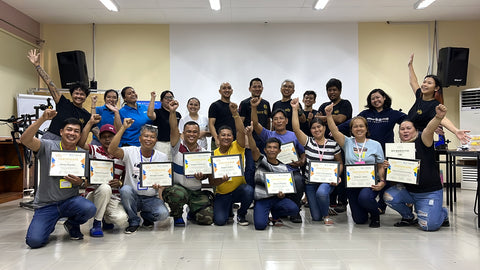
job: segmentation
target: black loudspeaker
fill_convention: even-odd
[[[60,76],[62,88],[69,88],[71,85],[79,83],[88,86],[89,84],[88,75],[85,57],[85,52],[76,50],[75,51],[61,52],[57,54],[57,59]]]
[[[448,47],[440,49],[437,70],[437,75],[440,79],[444,87],[447,87],[451,85],[462,86],[466,85],[469,52],[469,48]]]

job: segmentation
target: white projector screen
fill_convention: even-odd
[[[296,90],[293,97],[301,97],[306,90],[315,90],[317,94],[315,109],[328,100],[325,89],[326,82],[331,78],[339,78],[343,83],[342,98],[350,100],[354,108],[354,113],[358,112],[358,28],[356,23],[342,23],[338,24],[206,24],[195,25],[187,24],[170,25],[170,44],[171,88],[180,103],[179,113],[186,114],[186,99],[196,96],[201,102],[200,114],[207,115],[210,104],[220,98],[218,91],[221,82],[230,82],[233,89],[232,101],[237,103],[250,96],[248,89],[250,79],[257,77],[262,79],[264,87],[263,98],[269,101],[271,105],[276,101],[281,99],[280,86],[283,80],[290,79],[294,81]]]

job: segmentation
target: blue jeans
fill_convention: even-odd
[[[240,208],[237,211],[237,215],[241,216],[245,216],[253,200],[254,190],[252,186],[246,184],[242,184],[233,191],[229,193],[225,194],[215,194],[214,205],[214,225],[224,226],[227,222],[232,208],[232,204],[236,202],[240,202],[241,204]]]
[[[413,204],[418,218],[418,223],[423,231],[434,231],[439,229],[444,221],[444,220],[448,218],[448,210],[444,207],[442,207],[443,201],[443,190],[439,190],[431,192],[419,193],[408,192],[403,185],[395,185],[388,189],[385,193],[384,197],[386,204],[396,211],[399,212],[402,218],[408,219],[415,218],[411,208],[406,205],[409,204]]]
[[[137,214],[139,210],[141,215],[143,219],[153,223],[153,222],[167,219],[169,215],[168,209],[166,207],[163,201],[159,198],[155,196],[148,196],[138,195],[136,191],[130,186],[125,185],[120,189],[121,201],[124,207],[128,217],[129,226],[139,226],[141,221]]]
[[[312,216],[312,220],[317,221],[322,221],[323,217],[328,216],[328,213],[330,201],[330,194],[334,190],[335,186],[333,186],[328,183],[313,183],[309,184],[305,184],[305,192],[309,204],[311,216]]]
[[[291,200],[287,198],[282,199],[275,196],[276,197],[272,197],[263,199],[255,201],[254,214],[254,225],[256,230],[263,230],[267,227],[269,220],[269,214],[271,210],[273,219],[277,219],[283,216],[295,216],[298,214],[299,210],[298,206]]]
[[[373,190],[369,187],[364,188],[347,188],[346,190],[349,203],[353,219],[356,224],[363,224],[367,223],[368,219],[368,215],[369,213],[372,219],[378,219],[380,214],[380,206],[376,200],[376,198],[379,192]]]
[[[58,220],[63,217],[67,217],[70,223],[74,226],[78,226],[78,230],[80,225],[86,222],[96,214],[96,206],[90,201],[80,196],[76,196],[66,200],[50,204],[42,207],[35,210],[33,218],[29,226],[26,237],[26,244],[32,248],[39,248],[47,244],[49,236],[54,230]]]

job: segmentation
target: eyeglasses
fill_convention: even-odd
[[[154,125],[149,124],[145,124],[144,126],[158,130],[158,127]]]

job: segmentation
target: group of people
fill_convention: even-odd
[[[269,225],[280,226],[287,216],[291,222],[301,223],[302,199],[305,193],[312,219],[331,226],[334,222],[332,216],[344,211],[349,204],[353,220],[357,224],[369,223],[370,227],[380,227],[380,215],[384,213],[387,205],[401,214],[402,218],[395,226],[407,226],[418,224],[424,230],[436,230],[448,224],[447,210],[442,207],[442,187],[437,165],[434,160],[433,138],[438,126],[443,125],[463,141],[470,139],[467,132],[456,128],[445,116],[447,108],[435,100],[435,94],[442,90],[437,77],[429,74],[419,86],[412,66],[413,54],[409,60],[410,83],[417,99],[408,115],[392,109],[390,97],[381,89],[373,89],[367,97],[367,109],[352,119],[352,107],[349,101],[341,98],[342,85],[339,79],[330,79],[325,87],[330,101],[323,103],[318,110],[313,109],[316,99],[315,90],[306,91],[303,96],[304,109],[297,98],[291,99],[296,89],[293,81],[285,80],[281,85],[282,98],[270,107],[270,103],[262,98],[263,84],[260,78],[251,79],[249,87],[251,96],[237,105],[229,100],[234,90],[229,83],[222,83],[219,88],[220,98],[209,106],[208,117],[199,115],[200,101],[191,97],[187,102],[188,116],[183,117],[177,112],[179,104],[171,90],[163,91],[160,96],[161,108],[155,109],[156,92],[152,92],[149,107],[138,103],[135,89],[129,86],[122,89],[123,107],[117,108],[119,96],[116,90],[107,90],[104,95],[105,106],[96,107],[96,97],[92,98],[92,107],[90,113],[82,107],[89,93],[88,87],[73,85],[70,90],[72,102],[61,95],[48,75],[39,64],[39,53],[34,49],[28,53],[28,58],[46,84],[56,104],[56,111],[47,109],[41,117],[25,131],[21,138],[23,144],[37,153],[40,163],[39,185],[34,202],[36,209],[26,236],[26,242],[32,249],[45,246],[59,218],[68,218],[63,225],[72,239],[84,239],[79,226],[93,217],[93,224],[90,230],[91,237],[102,237],[105,230],[121,227],[127,235],[135,232],[141,226],[153,228],[154,222],[172,217],[174,226],[185,226],[183,206],[188,205],[186,216],[189,221],[202,225],[225,225],[234,217],[233,204],[240,203],[236,217],[237,225],[248,226],[247,213],[253,202],[253,222],[256,230],[263,230]],[[104,184],[92,185],[85,178],[70,174],[63,177],[49,176],[51,151],[86,151],[90,158],[114,161],[114,177]],[[387,183],[385,176],[385,143],[394,142],[393,127],[400,124],[400,141],[415,143],[416,158],[421,160],[418,185]],[[195,173],[192,177],[184,174],[183,153],[207,151],[206,137],[212,136],[213,156],[240,155],[245,164],[243,176],[213,178],[212,174]],[[173,182],[171,186],[142,187],[140,183],[140,164],[148,162],[172,162]],[[364,188],[346,188],[344,167],[353,164],[376,164],[377,184]],[[338,181],[330,183],[309,182],[310,161],[335,161],[339,163]],[[265,174],[291,172],[295,193],[268,194]],[[283,163],[278,160],[282,144],[293,143],[298,159]],[[41,125],[48,120],[52,120],[48,131],[40,140],[35,136]],[[207,178],[210,189],[202,189],[202,182]],[[89,132],[93,133],[93,140],[87,144]],[[79,196],[80,187],[85,187],[85,193]]]

